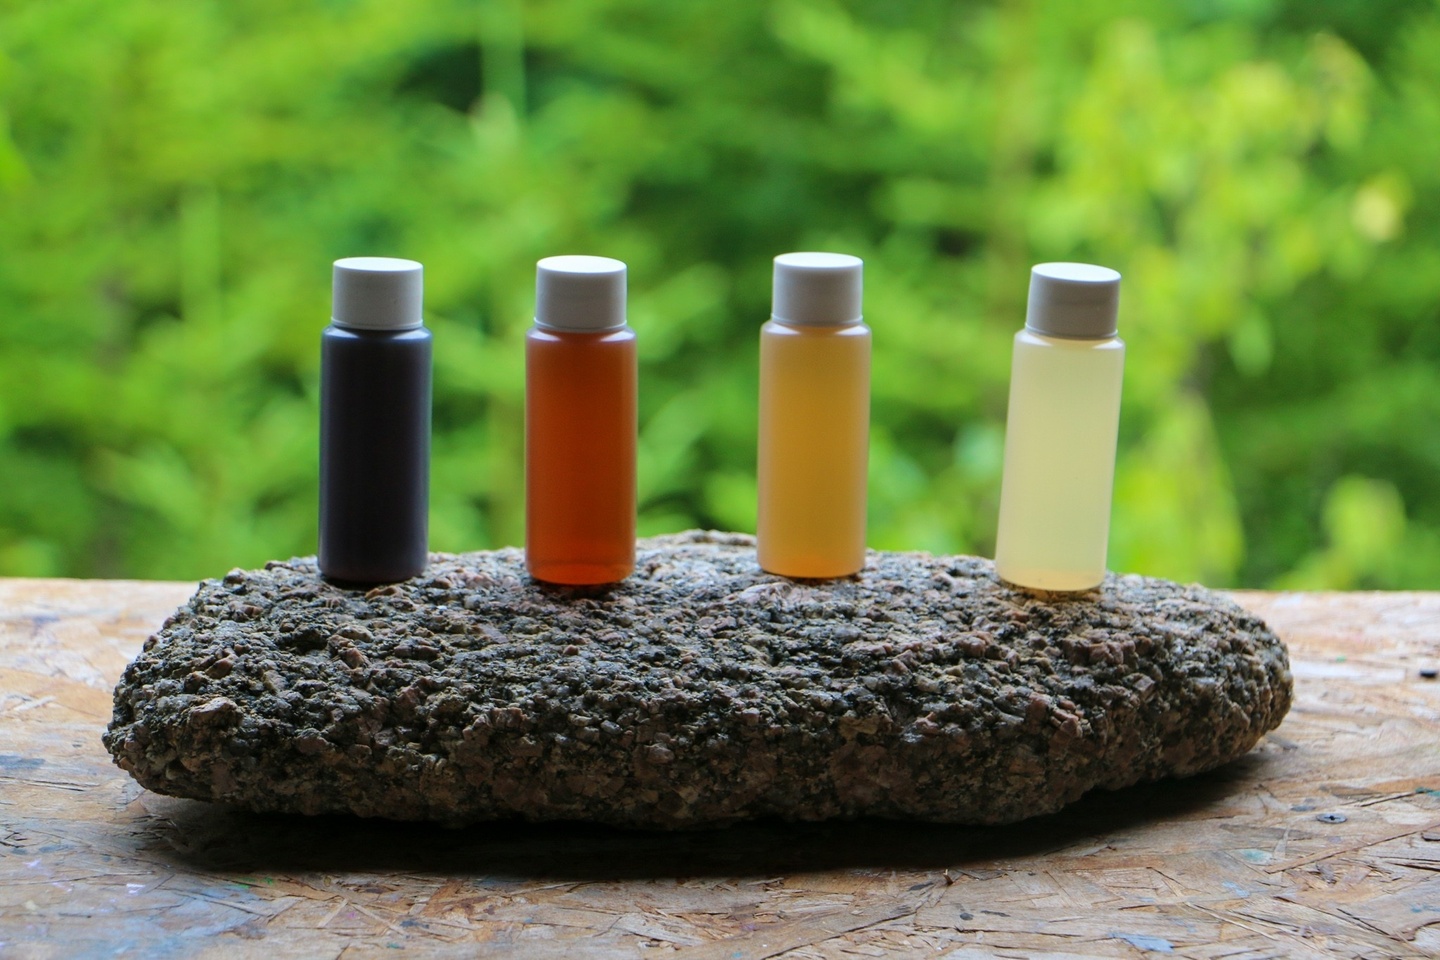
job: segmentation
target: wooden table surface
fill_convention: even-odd
[[[1420,678],[1419,669],[1440,665],[1440,594],[1235,594],[1238,601],[1266,618],[1289,644],[1298,698],[1284,725],[1244,759],[1210,775],[1090,796],[1062,814],[1003,828],[969,828],[877,822],[806,825],[764,824],[686,834],[640,834],[575,825],[489,825],[460,830],[352,819],[261,816],[147,793],[111,764],[98,739],[110,716],[111,687],[143,640],[192,590],[191,584],[0,579],[0,957],[394,957],[397,950],[437,957],[813,958],[818,957],[1176,957],[1211,958],[1440,956],[1440,681]]]

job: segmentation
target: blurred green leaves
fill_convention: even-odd
[[[328,313],[329,261],[356,254],[410,256],[426,263],[428,319],[437,342],[432,546],[452,551],[519,542],[522,524],[523,331],[529,322],[535,259],[555,253],[596,252],[627,260],[642,363],[640,482],[642,532],[754,524],[755,340],[768,311],[769,258],[788,249],[842,249],[867,258],[867,319],[875,330],[871,542],[878,547],[988,553],[992,546],[1012,334],[1022,323],[1028,265],[1049,258],[1100,261],[1126,274],[1120,330],[1130,345],[1110,565],[1223,586],[1435,587],[1440,557],[1440,11],[1432,4],[1387,0],[1363,18],[1339,0],[1117,0],[1087,5],[1054,0],[785,0],[751,5],[705,0],[437,0],[420,8],[368,0],[232,4],[54,0],[0,8],[0,573],[197,577],[314,549],[317,342]]]
[[[1407,523],[1402,499],[1392,483],[1350,475],[1340,478],[1327,493],[1322,514],[1327,544],[1307,557],[1297,568],[1281,578],[1276,585],[1290,589],[1360,588],[1391,581],[1405,565]]]

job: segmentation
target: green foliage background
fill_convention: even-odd
[[[317,340],[328,314],[330,260],[365,253],[423,260],[438,359],[431,546],[462,551],[521,540],[521,340],[532,309],[534,260],[558,252],[601,252],[631,264],[632,320],[642,343],[641,532],[702,525],[753,530],[756,346],[774,254],[799,248],[851,251],[867,259],[867,318],[876,332],[871,537],[873,547],[988,553],[993,545],[1011,335],[1020,327],[1030,263],[1075,258],[1116,266],[1126,277],[1120,329],[1130,346],[1110,566],[1217,585],[1436,588],[1440,574],[1440,4],[1432,0],[777,0],[757,4],[718,0],[247,0],[0,0],[0,574],[195,578],[314,550]]]

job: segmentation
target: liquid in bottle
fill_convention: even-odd
[[[535,326],[526,335],[525,461],[527,570],[538,580],[565,585],[605,584],[623,580],[634,569],[636,510],[637,358],[635,332],[626,325],[626,266],[619,260],[592,256],[556,256],[538,262]]]
[[[415,260],[358,256],[334,263],[332,323],[322,333],[318,567],[333,580],[360,583],[394,582],[422,574],[428,560],[428,492],[431,412],[432,338],[422,321],[423,269]]]
[[[1082,591],[1101,585],[1105,575],[1125,346],[1115,333],[1120,277],[1115,270],[1086,264],[1046,263],[1033,267],[1025,328],[1015,335],[995,564],[1000,578],[1023,587],[1057,591]]]
[[[767,572],[797,578],[835,578],[859,573],[865,560],[871,334],[861,315],[863,262],[857,257],[830,253],[791,253],[774,258],[772,318],[762,326],[760,350],[757,547],[759,565]]]

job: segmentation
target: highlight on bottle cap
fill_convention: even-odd
[[[862,318],[863,261],[857,257],[844,254],[815,252],[795,252],[774,257],[772,319],[785,323],[805,325],[844,325],[859,322]]]
[[[623,261],[606,257],[578,255],[544,257],[537,264],[535,322],[542,327],[571,331],[596,331],[622,327],[626,322],[627,267]]]
[[[418,262],[406,259],[379,257],[352,257],[335,261],[333,269],[332,300],[332,318],[335,324],[346,328],[378,330],[402,330],[423,327],[423,266]]]
[[[1089,264],[1064,262],[1037,264],[1032,268],[1027,309],[1026,328],[1042,335],[1075,339],[1105,339],[1115,335],[1121,275],[1113,269]]]

